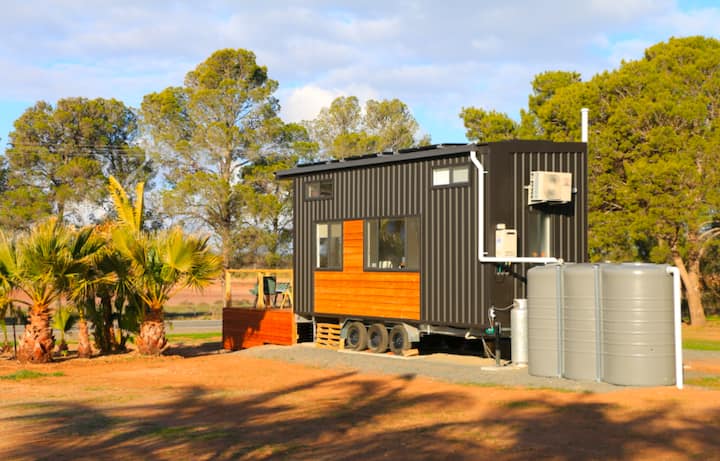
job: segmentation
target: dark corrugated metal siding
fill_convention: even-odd
[[[482,265],[477,262],[477,182],[476,171],[469,158],[469,152],[461,157],[430,161],[431,168],[452,165],[468,165],[470,169],[470,183],[466,185],[433,188],[430,184],[421,192],[425,203],[424,232],[429,237],[424,240],[423,255],[425,257],[423,266],[424,278],[421,308],[422,318],[429,323],[461,325],[481,324],[484,320],[482,296]]]
[[[380,164],[355,167],[348,161],[346,169],[333,164],[334,169],[295,176],[295,308],[299,314],[311,314],[313,310],[314,224],[318,222],[382,217],[421,216],[421,321],[437,324],[463,326],[479,326],[487,324],[487,310],[490,306],[504,307],[525,294],[524,278],[530,264],[513,265],[514,274],[496,275],[496,264],[478,262],[477,171],[470,162],[469,150],[474,147],[487,172],[485,176],[485,252],[494,256],[494,231],[498,222],[518,231],[518,255],[527,256],[526,236],[529,216],[526,187],[529,183],[531,171],[565,171],[573,173],[573,185],[578,191],[571,206],[550,208],[553,232],[553,255],[568,261],[585,262],[587,258],[586,190],[587,186],[585,145],[579,143],[505,142],[468,147],[460,154],[455,147],[444,157],[434,153],[426,158],[413,158],[406,161],[401,155],[393,156],[399,160],[391,163],[386,156]],[[432,188],[432,168],[447,165],[470,165],[470,184],[437,188]],[[328,200],[305,200],[305,183],[331,178],[334,182],[334,197]],[[508,325],[507,314],[500,314],[499,319]]]
[[[502,223],[517,230],[518,240],[518,256],[529,256],[528,240],[530,213],[527,187],[530,183],[530,172],[535,171],[572,172],[573,187],[577,190],[570,205],[548,205],[543,209],[551,215],[551,240],[552,256],[571,262],[586,262],[588,257],[587,240],[587,163],[585,145],[577,143],[558,144],[548,143],[527,144],[499,143],[490,145],[489,153],[483,162],[486,170],[485,215],[485,248],[489,255],[495,255],[494,234],[497,223]],[[525,296],[525,280],[527,271],[532,265],[520,264],[512,266],[514,273],[509,276],[498,276],[493,271],[486,274],[485,280],[489,287],[487,294],[491,297],[486,302],[490,305],[501,308],[511,304],[513,299]],[[509,313],[499,313],[499,320],[509,325]]]
[[[301,313],[311,313],[313,300],[312,284],[313,280],[314,255],[313,227],[316,222],[384,217],[415,216],[421,215],[421,199],[419,191],[429,188],[431,171],[428,162],[412,162],[334,171],[330,174],[313,174],[295,178],[295,290],[296,312]],[[305,200],[303,193],[306,183],[325,179],[333,179],[333,198],[328,200]],[[425,232],[421,230],[421,241]]]

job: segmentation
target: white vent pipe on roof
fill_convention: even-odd
[[[562,262],[562,260],[554,257],[493,257],[485,255],[484,244],[485,219],[484,212],[484,176],[486,172],[482,164],[477,157],[477,152],[471,149],[470,154],[471,160],[478,172],[478,184],[477,182],[478,196],[478,258],[480,262],[505,263],[528,263],[545,264]]]
[[[587,144],[588,140],[588,118],[589,108],[581,108],[581,141]]]

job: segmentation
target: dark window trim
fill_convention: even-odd
[[[344,272],[344,220],[336,220],[321,220],[312,222],[312,265],[313,271],[328,272]],[[322,224],[334,224],[339,222],[340,226],[340,265],[337,267],[317,267],[317,225]]]
[[[327,178],[329,179],[324,179],[308,181],[304,183],[303,192],[303,197],[305,201],[312,201],[333,200],[335,193],[335,181],[331,178]],[[328,183],[332,186],[332,191],[330,195],[326,196],[311,197],[309,194],[309,189],[311,184],[320,184],[323,183]]]
[[[430,176],[430,184],[433,189],[440,189],[462,187],[469,187],[471,183],[472,175],[472,169],[470,163],[462,163],[460,164],[456,164],[439,166],[435,166],[431,168]],[[439,170],[442,169],[450,169],[450,184],[436,185],[434,183],[434,174],[435,170]],[[453,169],[466,168],[468,169],[468,180],[461,182],[453,182],[453,178],[454,174]]]
[[[385,273],[392,272],[415,273],[421,273],[422,261],[422,256],[420,253],[422,249],[422,226],[421,215],[415,215],[380,216],[371,216],[362,218],[363,224],[363,272],[381,272]],[[392,219],[406,219],[409,218],[416,218],[418,221],[418,269],[394,268],[377,268],[369,267],[367,258],[368,254],[367,249],[368,240],[367,227],[367,223],[369,220]]]

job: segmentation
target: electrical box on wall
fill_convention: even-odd
[[[498,224],[496,227],[495,250],[495,257],[517,257],[517,234],[515,229],[506,229],[505,224]]]
[[[572,201],[572,174],[567,172],[534,171],[530,173],[530,184],[528,188],[529,204],[550,203],[568,203]]]

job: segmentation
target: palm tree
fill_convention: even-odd
[[[9,341],[8,336],[6,321],[5,319],[7,314],[11,312],[13,306],[11,302],[7,301],[8,302],[0,302],[0,329],[2,329],[3,335],[3,341],[0,345],[0,353],[6,352],[12,349],[12,347]]]
[[[68,347],[65,335],[70,331],[77,321],[77,316],[73,315],[72,308],[69,306],[59,306],[56,310],[52,320],[52,327],[60,332],[60,343],[57,348],[58,352],[63,353],[67,353]]]
[[[220,259],[210,251],[207,238],[203,238],[187,235],[179,228],[174,228],[168,231],[153,233],[144,232],[142,228],[142,183],[136,191],[136,204],[134,205],[118,182],[111,178],[110,183],[110,190],[118,215],[119,224],[113,231],[113,242],[115,247],[130,263],[129,284],[135,297],[140,300],[140,330],[137,342],[139,352],[148,355],[159,355],[167,345],[164,326],[164,306],[176,291],[187,287],[200,288],[209,284],[219,276],[222,268]]]
[[[74,304],[79,315],[78,322],[78,357],[85,358],[92,356],[92,348],[90,342],[87,320],[96,310],[96,294],[98,287],[108,283],[112,283],[115,279],[114,274],[103,272],[100,266],[106,245],[106,240],[98,233],[96,228],[87,227],[76,232],[69,247],[70,256],[76,263],[77,272],[70,277],[64,293]]]
[[[1,347],[0,345],[0,352],[10,351],[11,347],[8,337],[6,321],[6,316],[11,313],[14,313],[14,305],[10,297],[13,287],[10,281],[6,278],[0,277],[0,327],[3,332],[3,342]]]
[[[26,327],[18,353],[18,359],[22,362],[47,362],[52,360],[52,353],[54,346],[54,338],[51,326],[52,303],[68,290],[72,279],[80,276],[85,271],[83,259],[74,257],[73,250],[92,234],[92,227],[74,232],[54,218],[36,226],[31,232],[20,237],[15,242],[0,234],[0,282],[13,286],[26,295],[29,300],[29,323]]]
[[[159,355],[167,345],[164,327],[164,306],[177,290],[189,287],[201,288],[209,284],[217,278],[221,271],[221,260],[210,251],[207,238],[199,238],[187,235],[178,227],[170,230],[149,235],[136,235],[125,233],[119,228],[114,235],[114,240],[120,252],[131,261],[131,275],[130,280],[133,290],[142,301],[140,333],[137,339],[138,349],[143,355]]]

